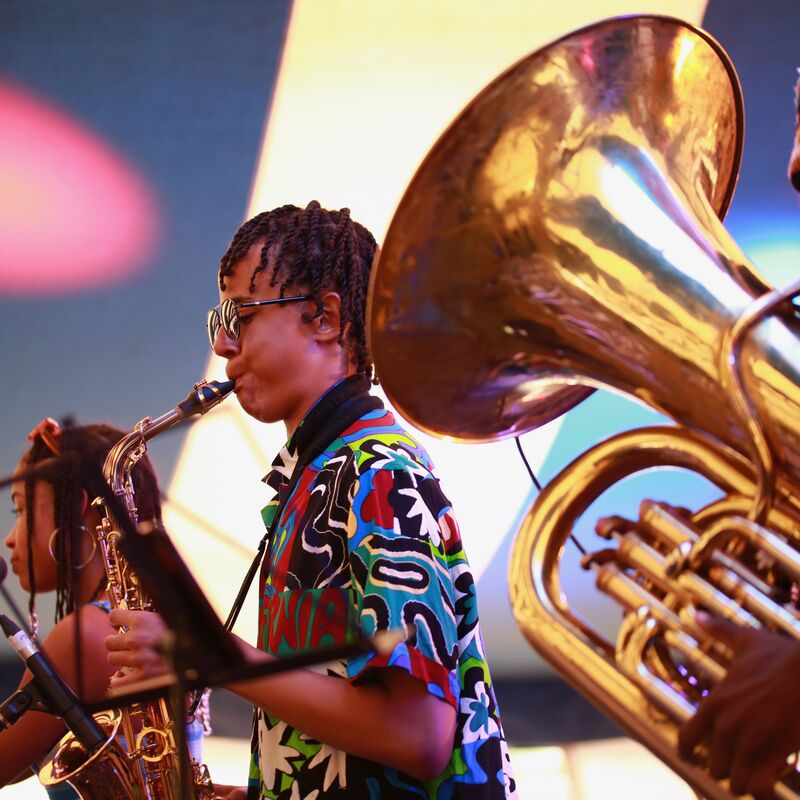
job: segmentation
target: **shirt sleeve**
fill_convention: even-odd
[[[389,455],[375,466],[362,471],[355,485],[348,529],[351,568],[358,628],[368,638],[381,631],[398,631],[406,638],[389,652],[377,652],[356,658],[348,664],[348,677],[354,681],[365,680],[376,668],[398,667],[424,682],[429,692],[458,708],[459,695],[458,662],[457,602],[452,570],[464,562],[460,539],[450,504],[432,473],[398,447],[395,458]]]

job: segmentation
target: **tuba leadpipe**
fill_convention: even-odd
[[[463,441],[488,441],[522,433],[556,418],[601,386],[632,397],[678,422],[676,428],[648,428],[613,438],[582,455],[548,486],[529,511],[514,544],[509,571],[511,602],[519,625],[531,644],[588,698],[708,798],[732,798],[728,784],[678,757],[677,732],[705,689],[721,680],[730,654],[696,625],[695,609],[702,605],[742,625],[762,626],[796,636],[799,617],[788,598],[798,570],[800,443],[800,327],[788,293],[774,292],[722,226],[738,174],[743,138],[743,108],[738,76],[723,49],[708,34],[680,20],[655,15],[609,19],[575,32],[524,58],[492,82],[459,115],[425,158],[397,207],[372,276],[368,317],[371,350],[385,393],[402,414],[423,430]],[[703,475],[720,488],[723,498],[691,514],[656,503],[644,504],[638,522],[607,526],[608,546],[583,560],[599,586],[623,608],[624,623],[612,639],[573,609],[559,572],[571,527],[593,500],[630,474],[673,465]],[[796,796],[781,783],[775,789],[782,799]]]

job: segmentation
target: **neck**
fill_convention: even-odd
[[[337,364],[337,368],[322,372],[309,382],[309,391],[305,392],[304,402],[297,404],[297,412],[290,417],[284,420],[287,436],[287,441],[291,438],[302,421],[316,404],[331,388],[342,380],[355,374],[355,369],[350,365],[345,369]]]
[[[84,569],[79,579],[78,592],[75,605],[82,606],[94,600],[102,600],[107,599],[107,592],[104,584],[101,583],[105,577],[105,569],[100,559],[95,557]],[[100,592],[96,590],[101,587]]]

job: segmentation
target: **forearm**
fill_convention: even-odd
[[[30,768],[33,763],[43,758],[55,741],[66,732],[66,727],[58,718],[39,712],[27,712],[18,722],[0,733],[0,787],[16,782],[30,775]]]
[[[75,657],[76,648],[74,615],[67,616],[58,623],[42,644],[42,650],[54,670],[68,686],[75,690],[82,684],[85,697],[98,697],[106,691],[110,671],[105,662],[104,640],[107,632],[105,613],[98,609],[82,609],[82,660],[81,678],[79,682]],[[15,724],[0,733],[0,785],[14,781],[35,762],[40,762],[47,754],[54,743],[67,732],[66,724],[62,719],[50,713],[27,710]],[[25,670],[22,680],[23,687],[33,676]]]
[[[381,679],[356,685],[347,680],[306,670],[296,670],[277,675],[233,684],[226,687],[243,698],[310,736],[338,750],[396,768],[419,779],[431,779],[440,773],[449,760],[455,733],[455,711],[450,705],[428,693],[424,684],[398,668],[381,670]],[[249,657],[255,661],[268,658],[260,651],[246,645]]]
[[[451,755],[455,735],[456,713],[452,706],[429,693],[425,684],[397,667],[376,670],[376,679],[355,686],[345,679],[302,670],[232,684],[225,687],[305,734],[336,749],[390,766],[423,780],[435,777],[444,769]],[[165,628],[157,614],[113,610],[109,616],[112,624],[129,627],[128,632],[108,637],[110,664],[134,669],[114,683],[118,685],[163,673],[166,667],[156,645],[162,639]],[[270,657],[239,639],[241,648],[248,659],[257,663]]]

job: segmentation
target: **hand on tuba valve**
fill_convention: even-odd
[[[697,714],[680,730],[679,742],[681,755],[691,761],[696,746],[705,738],[709,744],[708,760],[711,773],[717,779],[729,777],[732,791],[738,794],[750,793],[759,800],[773,797],[773,786],[786,769],[786,759],[800,747],[800,643],[781,635],[766,631],[740,628],[718,618],[702,614],[696,620],[709,635],[726,644],[735,654],[726,678],[701,702]]]
[[[718,533],[736,528],[735,518],[717,521],[701,532],[688,509],[645,501],[638,523],[615,515],[598,520],[594,530],[601,538],[617,542],[617,548],[585,556],[583,565],[594,568],[599,586],[627,610],[617,645],[620,664],[631,668],[631,652],[635,652],[641,675],[645,670],[660,675],[698,711],[678,731],[679,754],[690,763],[705,765],[716,780],[729,779],[733,794],[750,794],[758,800],[772,800],[776,782],[794,772],[786,759],[800,748],[800,643],[792,619],[785,622],[783,634],[751,626],[774,624],[772,615],[789,608],[796,590],[760,547],[762,540],[755,539],[746,547],[738,537],[728,535],[724,544]],[[633,645],[641,618],[651,616],[660,623],[654,630],[652,652]],[[660,557],[667,539],[685,554],[684,558]],[[658,588],[668,576],[676,581],[663,596]],[[718,615],[696,609],[694,603],[708,604]],[[697,647],[678,644],[688,633]],[[644,598],[649,591],[646,616],[638,605]],[[646,686],[658,704],[654,682]],[[747,588],[737,580],[744,575],[751,581]],[[638,588],[636,592],[627,577],[632,577]],[[674,716],[679,719],[686,714],[679,710]]]

